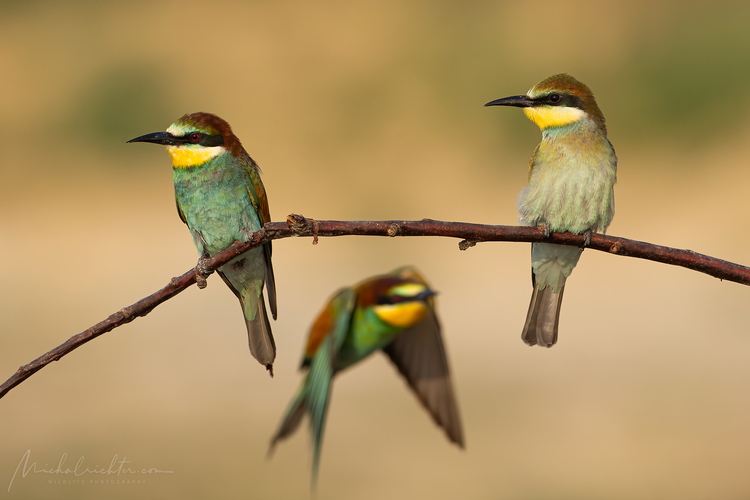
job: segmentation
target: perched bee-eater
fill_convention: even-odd
[[[200,256],[198,264],[199,271],[205,259],[223,250],[236,241],[245,242],[270,219],[268,202],[258,166],[247,153],[227,122],[214,114],[200,112],[183,116],[164,132],[150,133],[127,142],[148,142],[165,145],[172,161],[177,209],[181,220],[188,226]],[[242,254],[220,268],[218,273],[240,301],[243,311],[252,355],[272,373],[272,365],[275,358],[275,345],[264,302],[263,287],[265,282],[270,309],[275,320],[277,315],[275,283],[271,261],[271,242]]]
[[[489,102],[485,106],[520,106],[528,118],[542,130],[542,140],[531,157],[528,186],[521,191],[518,204],[521,222],[528,225],[543,225],[546,233],[563,232],[585,235],[587,245],[593,232],[605,232],[614,215],[614,185],[616,181],[617,158],[607,135],[605,120],[589,87],[567,74],[558,74],[545,79],[530,89],[526,95],[508,97]],[[557,342],[560,308],[566,280],[579,260],[583,248],[545,243],[532,243],[532,283],[534,288],[522,335],[525,344],[550,347]]]
[[[300,368],[309,370],[302,385],[285,414],[282,422],[271,443],[269,455],[277,443],[294,432],[306,413],[310,416],[313,450],[312,484],[316,481],[326,414],[330,396],[332,379],[338,372],[355,364],[379,349],[386,353],[437,424],[444,429],[449,440],[463,448],[463,434],[434,303],[434,293],[415,269],[405,266],[388,274],[367,279],[354,287],[341,289],[330,300],[313,324]]]

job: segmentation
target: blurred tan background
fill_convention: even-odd
[[[591,86],[609,122],[610,137],[620,158],[616,214],[609,234],[693,250],[736,262],[749,263],[750,7],[746,2],[508,2],[499,1],[159,2],[62,2],[0,1],[0,258],[4,274],[0,288],[0,378],[194,266],[198,255],[175,210],[169,158],[160,146],[124,143],[135,136],[162,130],[186,112],[211,111],[227,119],[262,169],[274,221],[294,212],[320,219],[434,219],[514,225],[516,196],[526,181],[528,159],[541,134],[517,109],[483,108],[485,101],[521,93],[552,73],[567,71]],[[345,238],[281,240],[273,246],[280,314],[273,326],[279,352],[274,380],[251,358],[238,303],[219,279],[212,277],[206,290],[190,289],[145,317],[101,337],[44,369],[0,400],[0,498],[308,498],[310,464],[306,426],[266,461],[267,443],[301,378],[296,370],[309,323],[335,288],[405,264],[417,264],[440,293],[439,307],[468,442],[465,452],[450,445],[381,354],[336,379],[323,448],[318,498],[549,499],[750,498],[750,289],[683,269],[587,251],[567,286],[558,345],[549,350],[527,348],[519,339],[531,292],[528,244],[486,243],[461,253],[454,239]],[[115,456],[134,470],[157,468],[173,474],[119,476],[142,484],[92,484],[117,477],[17,473],[10,492],[8,486],[26,450],[39,469],[55,469],[65,453],[69,469],[82,457],[84,467],[106,469]]]

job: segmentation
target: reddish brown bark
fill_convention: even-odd
[[[583,246],[584,236],[565,233],[554,233],[546,238],[541,227],[501,226],[454,222],[447,222],[424,219],[420,221],[316,221],[292,213],[285,223],[272,222],[265,225],[263,229],[255,233],[251,241],[244,243],[236,243],[206,261],[206,269],[213,271],[244,251],[270,241],[293,236],[312,236],[317,243],[317,237],[329,237],[351,235],[384,236],[437,236],[463,239],[458,245],[464,251],[476,242],[489,241],[530,242],[547,242],[578,246]],[[0,398],[33,374],[51,362],[56,361],[87,342],[115,328],[147,314],[157,306],[181,292],[196,282],[198,272],[195,268],[171,280],[164,288],[117,312],[50,351],[18,369],[16,373],[0,386]],[[686,250],[676,249],[617,237],[593,234],[588,248],[618,255],[639,258],[683,267],[704,273],[720,279],[750,285],[750,268]]]

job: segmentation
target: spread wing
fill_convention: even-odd
[[[462,427],[452,384],[446,355],[440,332],[440,325],[432,307],[426,317],[421,322],[397,336],[390,344],[383,349],[406,380],[410,387],[438,425],[444,429],[449,440],[464,448]]]

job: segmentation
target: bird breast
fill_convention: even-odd
[[[529,225],[548,224],[552,231],[564,231],[579,234],[589,231],[604,232],[614,216],[614,197],[613,188],[616,181],[616,156],[606,136],[595,128],[583,129],[561,133],[545,132],[543,140],[532,159],[528,186],[519,195],[519,213],[522,222]]]
[[[261,226],[260,219],[254,208],[248,188],[248,180],[241,166],[215,160],[205,165],[189,169],[173,169],[175,189],[177,201],[185,216],[187,225],[192,232],[200,234],[205,245],[204,249],[198,248],[201,252],[205,250],[212,254],[224,249],[236,241],[247,241],[253,232],[259,230]]]

